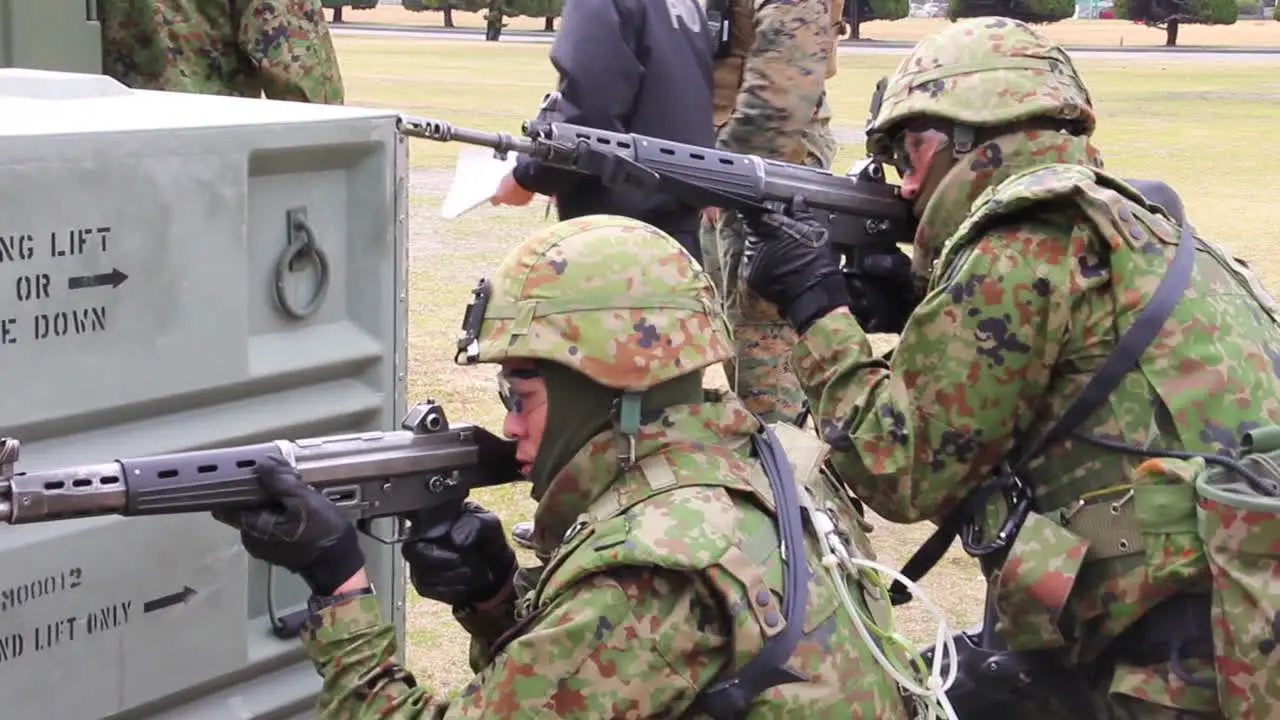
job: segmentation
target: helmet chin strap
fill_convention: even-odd
[[[930,157],[918,194],[913,203],[912,212],[917,219],[922,218],[926,208],[943,179],[961,158],[973,150],[975,141],[975,134],[972,126],[953,124],[950,135],[945,135]],[[933,250],[922,247],[919,243],[914,243],[912,263],[913,279],[917,286],[918,295],[923,296],[933,264]],[[945,152],[950,147],[951,153]]]
[[[952,129],[949,139],[953,148],[953,153],[954,157],[958,158],[972,151],[976,139],[976,135],[973,127],[964,124],[954,123]]]
[[[925,209],[941,181],[959,159],[973,150],[976,138],[974,130],[970,125],[953,124],[950,134],[944,135],[944,139],[934,150],[930,158],[924,178],[920,185],[920,190],[913,204],[913,212],[917,218],[922,217]],[[949,147],[951,151],[948,157],[945,152]],[[939,135],[942,131],[935,130]]]

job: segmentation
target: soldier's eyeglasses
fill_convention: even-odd
[[[892,165],[898,172],[900,179],[905,179],[906,175],[917,169],[912,165],[907,147],[907,138],[913,135],[917,137],[930,132],[939,132],[945,137],[950,138],[950,131],[933,120],[922,119],[908,122],[905,126],[901,127],[888,141],[885,150],[886,157],[881,160]]]
[[[503,404],[509,412],[519,413],[524,409],[519,395],[514,392],[510,384],[510,378],[521,379],[533,379],[539,377],[537,370],[532,368],[521,368],[509,370],[500,370],[497,375],[499,397]]]
[[[906,147],[906,133],[904,132],[894,137],[890,143],[891,151],[891,155],[888,159],[898,173],[900,179],[904,179],[913,169]]]

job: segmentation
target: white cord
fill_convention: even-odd
[[[947,720],[957,720],[956,714],[946,695],[957,675],[958,667],[955,643],[944,612],[917,584],[894,569],[863,557],[852,557],[836,533],[834,524],[824,512],[812,511],[810,515],[823,549],[822,563],[857,630],[878,664],[892,676],[906,692],[926,699],[929,710],[928,719],[936,718],[939,705]],[[932,666],[924,685],[918,684],[914,678],[908,678],[883,653],[867,627],[867,621],[854,602],[841,570],[858,580],[860,567],[887,575],[900,582],[938,618],[938,630],[934,645]],[[944,659],[949,659],[947,676],[943,680],[941,671]],[[880,631],[880,635],[888,637],[887,633]]]

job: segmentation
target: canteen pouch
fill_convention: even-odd
[[[1198,529],[1207,553],[1212,580],[1211,613],[1219,705],[1227,718],[1250,720],[1273,717],[1280,711],[1280,426],[1270,426],[1251,431],[1242,438],[1242,455],[1236,463],[1221,463],[1208,456],[1209,463],[1196,479]]]
[[[1089,541],[1073,533],[1047,517],[1033,512],[1028,515],[999,570],[991,579],[995,587],[994,602],[998,620],[997,631],[1011,651],[1051,649],[1063,646],[1066,642],[1059,625],[1064,608],[1084,562],[1089,545]]]
[[[1136,468],[1133,495],[1134,512],[1141,537],[1148,582],[1155,586],[1186,586],[1206,573],[1207,560],[1197,521],[1196,478],[1204,471],[1206,464],[1202,458],[1183,459],[1160,457],[1147,460]]]

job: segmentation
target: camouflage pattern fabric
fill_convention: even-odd
[[[553,560],[508,643],[452,701],[412,682],[394,663],[395,630],[381,621],[373,598],[358,598],[322,611],[318,625],[304,630],[304,641],[325,681],[318,710],[324,718],[522,717],[540,712],[561,717],[684,717],[694,697],[731,663],[741,667],[761,646],[766,613],[779,612],[782,570],[776,530],[769,514],[760,509],[756,462],[747,455],[756,421],[732,397],[712,397],[704,404],[674,408],[639,432],[638,463],[612,485],[616,445],[611,432],[600,435],[579,453],[553,483],[542,503],[585,499],[585,488],[610,484],[602,503],[577,505],[594,520],[580,527]],[[909,718],[893,680],[876,664],[823,576],[817,574],[811,582],[805,632],[788,666],[803,673],[810,681],[779,686],[759,696],[748,718]],[[816,568],[820,557],[811,536],[807,550],[810,565]],[[654,491],[654,466],[671,485]],[[763,590],[768,604],[748,602]],[[739,608],[728,616],[720,608]]]
[[[1044,130],[1009,129],[961,154],[923,210],[915,248],[931,257],[928,293],[910,319],[890,362],[877,360],[865,334],[843,308],[818,321],[796,345],[793,361],[841,476],[874,511],[896,523],[942,518],[1020,444],[1044,432],[1077,396],[1151,295],[1168,266],[1180,231],[1133,190],[1101,170],[1101,156],[1085,137]],[[1065,661],[1091,670],[1111,641],[1159,602],[1179,592],[1209,592],[1209,563],[1194,560],[1197,533],[1184,522],[1192,497],[1162,513],[1149,512],[1151,477],[1137,470],[1143,459],[1067,439],[1030,464],[1024,476],[1034,489],[1038,509],[990,580],[997,588],[998,630],[1014,649],[1056,648]],[[1215,243],[1200,245],[1190,287],[1142,361],[1080,431],[1144,446],[1219,453],[1235,452],[1245,431],[1280,421],[1279,309],[1252,272]],[[873,120],[869,148],[875,151],[904,118],[925,115],[986,127],[1033,117],[1082,118],[1081,128],[1093,129],[1087,94],[1061,51],[1025,25],[999,17],[960,21],[920,43],[889,82],[880,114]],[[1121,663],[1104,673],[1098,700],[1104,717],[1220,717],[1219,700],[1212,691],[1183,683],[1164,663],[1143,667]],[[984,526],[993,528],[1004,513],[991,507]],[[1218,672],[1231,669],[1233,658],[1218,657]]]
[[[474,354],[458,360],[463,363],[498,363],[510,358],[547,360],[563,364],[607,386],[627,391],[641,391],[728,359],[732,351],[715,288],[679,244],[654,227],[640,221],[619,216],[595,215],[558,222],[512,249],[495,271]],[[589,261],[570,263],[570,256],[586,256]]]
[[[1238,472],[1218,466],[1205,467],[1203,461],[1175,461],[1185,474],[1194,476],[1198,498],[1197,525],[1213,576],[1213,629],[1219,654],[1218,692],[1224,712],[1230,719],[1255,720],[1276,715],[1280,702],[1280,584],[1280,497],[1274,491],[1274,483],[1280,480],[1280,427],[1272,426],[1252,431],[1242,463],[1273,485],[1273,492],[1264,494],[1243,479]]]
[[[740,396],[750,410],[767,422],[793,422],[803,409],[804,393],[791,367],[790,356],[797,339],[794,330],[773,305],[759,296],[739,280],[741,261],[746,239],[742,218],[737,212],[724,211],[714,223],[702,220],[700,232],[703,265],[723,297],[726,315],[732,325],[735,351],[733,359],[726,361],[725,368],[730,387]],[[828,169],[837,145],[825,125],[801,135],[807,152],[805,165]],[[826,153],[824,158],[808,150]]]
[[[831,169],[838,149],[838,143],[831,128],[832,112],[825,93],[820,99],[812,121],[801,133],[800,140],[804,150],[803,164],[824,169]]]
[[[339,65],[319,0],[101,0],[99,5],[103,36],[103,72],[132,88],[274,99],[342,105],[345,94]]]
[[[394,662],[394,629],[381,621],[373,598],[355,598],[322,611],[304,631],[303,639],[324,680],[318,712],[330,718],[513,717],[699,717],[688,710],[700,690],[753,657],[768,636],[782,629],[783,564],[768,483],[749,441],[759,422],[729,393],[707,392],[703,402],[677,404],[647,415],[631,432],[635,451],[619,457],[619,428],[607,429],[588,441],[551,480],[534,516],[538,527],[571,527],[546,567],[523,578],[532,593],[494,613],[482,635],[506,634],[484,648],[490,661],[453,700],[420,686]],[[510,252],[494,274],[488,306],[466,363],[528,357],[564,363],[625,395],[722,361],[729,353],[728,329],[709,279],[675,240],[636,220],[597,215],[566,221],[540,231]],[[771,688],[756,698],[748,718],[907,718],[904,703],[892,678],[876,664],[825,575],[812,575],[803,635],[788,665],[808,679]],[[840,503],[822,476],[787,452],[798,475],[860,555],[872,552],[847,494]],[[854,583],[852,589],[866,612],[879,616],[887,600],[882,585]],[[816,538],[809,535],[804,554],[815,571],[820,561]],[[796,435],[825,452],[826,448],[809,434],[795,429]]]
[[[742,219],[736,212],[722,212],[714,224],[703,220],[700,233],[704,266],[723,294],[726,313],[732,325],[735,357],[725,363],[725,372],[731,389],[738,393],[749,409],[767,422],[794,421],[803,408],[804,393],[791,367],[790,358],[796,339],[795,331],[780,315],[776,307],[756,294],[737,280],[746,239]]]
[[[729,56],[717,60],[714,69],[717,145],[720,149],[830,169],[838,145],[830,128],[831,115],[825,92],[825,79],[834,73],[835,23],[829,4],[815,0],[791,0],[771,3],[730,1],[732,37]],[[804,397],[787,360],[796,334],[771,305],[740,284],[737,271],[745,241],[741,218],[726,211],[715,224],[703,221],[700,231],[702,261],[723,297],[734,334],[736,359],[725,366],[730,386],[746,402],[748,407],[768,422],[794,420],[801,410]]]
[[[821,133],[826,78],[835,71],[828,66],[837,42],[828,3],[817,0],[786,0],[766,3],[759,0],[730,0],[731,34],[728,55],[716,59],[713,68],[714,121],[718,131],[717,148],[797,163],[804,161],[803,134],[816,128]]]
[[[515,572],[509,594],[483,608],[473,608],[461,607],[453,609],[454,618],[470,636],[469,659],[471,670],[477,674],[493,662],[496,654],[495,650],[505,635],[513,629],[522,604],[526,604],[531,593],[538,584],[546,565],[537,565],[530,567],[519,567]]]

